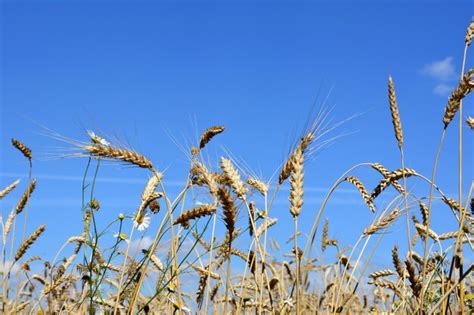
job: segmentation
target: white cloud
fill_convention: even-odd
[[[446,81],[455,78],[455,71],[452,57],[446,57],[445,59],[438,61],[433,62],[425,65],[421,71],[422,74],[430,76],[437,80]]]
[[[441,83],[437,85],[436,85],[433,90],[433,93],[440,96],[449,96],[450,92],[452,91],[452,87],[446,84],[442,83]]]

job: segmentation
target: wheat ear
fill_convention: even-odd
[[[11,141],[12,145],[17,149],[31,162],[32,158],[32,151],[24,144],[20,141],[16,139],[12,138]]]
[[[352,184],[357,188],[364,200],[367,205],[372,212],[375,212],[375,206],[372,199],[370,197],[365,187],[359,179],[353,176],[349,176],[345,178],[346,181]]]
[[[38,227],[25,241],[21,244],[15,255],[15,262],[21,259],[29,248],[39,237],[44,231],[45,229],[45,225],[43,224]]]
[[[35,189],[36,187],[36,183],[37,183],[36,179],[33,179],[30,183],[25,191],[22,195],[17,204],[15,209],[16,213],[16,214],[20,214],[23,210],[31,195]]]
[[[241,178],[238,172],[233,165],[231,161],[223,157],[222,157],[220,161],[220,165],[226,178],[229,182],[234,192],[239,198],[243,199],[245,195],[247,192],[247,188],[241,179]]]
[[[20,181],[18,178],[17,180],[13,182],[13,183],[9,185],[1,191],[0,192],[0,200],[4,198],[7,195],[14,189],[16,188]]]
[[[469,116],[468,116],[466,120],[466,124],[470,127],[471,130],[474,130],[474,118]]]
[[[175,224],[179,224],[185,228],[189,228],[189,222],[190,220],[214,214],[216,211],[217,206],[216,205],[208,204],[204,204],[200,206],[184,212],[180,215],[177,218],[174,223]]]
[[[223,132],[225,129],[225,127],[223,126],[213,126],[207,129],[202,133],[199,145],[199,149],[203,149],[206,145],[212,138],[218,134]]]
[[[456,113],[460,107],[461,100],[471,92],[473,91],[474,87],[474,83],[472,79],[474,74],[474,70],[472,67],[468,72],[464,74],[460,81],[458,85],[452,93],[445,108],[444,117],[443,116],[444,128],[446,129],[450,123],[453,119]]]
[[[467,29],[465,39],[465,43],[468,47],[471,44],[474,36],[474,18],[473,18],[470,23]]]
[[[364,236],[365,235],[370,235],[374,234],[382,229],[386,228],[397,219],[401,212],[397,207],[393,210],[387,215],[380,218],[375,222],[363,231]]]
[[[118,160],[138,166],[142,168],[153,170],[153,166],[152,162],[148,160],[145,156],[130,150],[97,144],[86,146],[82,148],[93,156],[97,157],[106,158],[114,160]]]
[[[392,119],[393,127],[394,125],[395,137],[396,137],[399,148],[401,149],[403,145],[403,135],[400,117],[398,109],[398,105],[396,99],[395,90],[392,78],[390,77],[389,76],[388,84],[388,88],[389,102]]]
[[[303,188],[303,180],[304,176],[303,169],[303,165],[304,161],[303,152],[301,148],[296,150],[292,158],[292,175],[290,179],[290,193],[289,197],[290,205],[290,212],[294,218],[298,217],[302,209],[304,189]]]

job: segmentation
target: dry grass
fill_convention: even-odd
[[[0,191],[0,199],[17,198],[16,206],[2,216],[1,298],[0,307],[2,313],[47,314],[136,314],[221,314],[225,313],[240,314],[404,313],[408,314],[457,313],[469,314],[474,311],[472,252],[473,207],[472,186],[464,200],[445,196],[435,180],[437,161],[447,128],[457,113],[462,114],[462,101],[474,88],[472,68],[464,74],[450,97],[443,116],[444,129],[431,180],[404,164],[402,126],[392,78],[388,83],[388,99],[394,132],[401,155],[401,165],[393,171],[378,163],[358,163],[336,180],[317,212],[307,214],[315,218],[310,232],[299,230],[298,220],[304,208],[304,182],[305,162],[324,134],[317,128],[325,125],[319,120],[303,133],[279,171],[277,182],[262,180],[243,170],[235,160],[223,156],[215,166],[203,157],[213,138],[224,131],[223,125],[206,129],[191,149],[189,175],[181,190],[174,197],[166,192],[166,176],[156,170],[149,159],[133,150],[111,145],[94,134],[89,143],[79,146],[88,160],[83,185],[81,234],[71,236],[56,253],[54,259],[50,257],[29,256],[33,247],[47,238],[44,225],[17,240],[16,222],[20,217],[27,223],[27,211],[37,181],[31,178],[17,195],[18,179]],[[98,225],[98,216],[107,217],[111,215],[102,209],[94,188],[97,180],[96,175],[104,159],[117,161],[144,169],[150,177],[146,182],[133,214],[114,214],[106,228]],[[328,218],[320,225],[328,201],[342,183],[350,183],[357,189],[366,205],[375,215],[351,246],[331,237]],[[369,272],[372,257],[380,241],[395,222],[406,224],[407,234],[401,233],[391,252],[391,265]],[[459,229],[435,231],[430,225],[434,200],[439,200]],[[275,212],[273,202],[288,179],[288,212]],[[354,173],[361,167],[380,176],[371,192]],[[12,144],[28,161],[30,173],[32,165],[32,150],[14,138]],[[289,227],[292,218],[294,229],[286,235],[272,238],[272,231],[282,223]],[[407,190],[407,181],[417,182],[418,187],[431,189],[428,197]],[[390,186],[397,195],[387,204],[380,202],[380,197]],[[474,25],[471,21],[465,37],[465,49],[472,43]],[[135,250],[131,242],[143,242],[147,234],[153,238],[142,250]],[[466,122],[473,129],[472,118],[460,117],[460,131],[471,132],[468,128],[461,129]],[[410,246],[406,253],[399,252],[399,244],[407,240]],[[286,251],[277,241],[288,236]],[[112,244],[103,236],[116,231]],[[225,235],[218,236],[217,225],[225,227]],[[196,203],[196,195],[203,199],[203,203]],[[408,221],[398,220],[405,213]],[[150,219],[154,224],[148,228]],[[459,171],[462,177],[462,162]]]

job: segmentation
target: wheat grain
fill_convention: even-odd
[[[413,264],[410,260],[406,260],[405,263],[408,273],[408,277],[410,284],[410,288],[411,286],[414,295],[418,298],[420,297],[422,285],[419,281],[419,279],[417,275],[416,274],[415,268]]]
[[[248,210],[249,208],[249,220],[248,225],[249,233],[250,237],[252,237],[254,232],[254,228],[253,230],[255,219],[255,213],[256,211],[255,204],[254,202],[250,202],[249,205]]]
[[[392,122],[394,127],[395,135],[399,148],[401,149],[403,145],[403,135],[400,117],[398,109],[398,105],[396,99],[394,86],[393,81],[391,77],[389,77],[388,84],[388,90],[390,109],[392,118]]]
[[[222,133],[225,129],[225,127],[223,126],[213,126],[207,129],[202,133],[199,145],[200,150],[201,149],[203,149],[208,142],[215,136],[220,133]]]
[[[375,206],[367,191],[365,187],[359,179],[353,176],[349,176],[345,178],[346,181],[352,184],[357,188],[364,200],[367,205],[372,212],[375,212]]]
[[[210,192],[212,196],[217,197],[217,193],[218,187],[215,178],[202,163],[196,161],[191,169],[191,174],[193,183],[197,185],[202,185],[204,184],[208,186],[209,192]]]
[[[37,183],[36,179],[33,179],[30,183],[25,191],[22,195],[17,204],[15,210],[17,215],[21,213],[23,210],[36,187],[36,183]]]
[[[439,235],[438,238],[440,240],[444,240],[457,238],[458,234],[458,231],[452,231],[454,232],[450,232],[444,233]]]
[[[174,224],[179,224],[185,228],[189,228],[189,221],[195,219],[214,214],[216,211],[217,207],[216,205],[208,204],[204,204],[200,206],[184,212],[180,215],[178,217],[175,221]]]
[[[17,180],[13,182],[13,183],[9,185],[1,191],[0,192],[0,200],[4,198],[7,195],[14,189],[15,189],[18,184],[19,184],[20,180],[18,178]]]
[[[426,237],[427,236],[431,238],[436,241],[440,240],[439,239],[439,237],[433,230],[429,229],[426,225],[423,225],[419,223],[415,223],[415,227],[418,232],[422,238]]]
[[[159,198],[163,197],[163,193],[155,192],[158,186],[162,179],[162,174],[157,172],[154,172],[152,177],[148,180],[147,184],[144,189],[141,196],[141,203],[139,207],[138,211],[142,211],[153,201]]]
[[[418,174],[415,170],[407,168],[401,168],[392,172],[377,185],[373,190],[370,197],[372,201],[373,200],[390,185],[395,181],[403,177],[406,177],[417,176]]]
[[[30,161],[32,160],[32,151],[25,145],[20,141],[16,139],[12,138],[11,141],[12,145],[17,149]]]
[[[322,232],[321,247],[321,251],[324,253],[326,249],[327,245],[328,235],[329,224],[329,221],[326,217]]]
[[[243,183],[239,174],[232,164],[232,162],[231,161],[227,159],[222,157],[220,161],[220,165],[226,178],[229,182],[234,192],[238,197],[242,199],[244,198],[247,191],[247,188],[244,183]]]
[[[405,275],[405,269],[398,255],[398,248],[399,247],[395,246],[394,247],[392,250],[392,262],[398,275],[401,279],[403,279]]]
[[[372,280],[368,283],[378,287],[385,288],[389,289],[393,291],[398,295],[400,294],[400,292],[396,284],[390,281],[374,280]]]
[[[21,259],[29,248],[39,237],[44,231],[45,229],[45,225],[43,224],[38,227],[25,241],[21,244],[15,255],[15,261],[17,261]]]
[[[294,218],[298,217],[302,209],[303,201],[303,196],[304,192],[303,187],[303,180],[304,176],[303,171],[303,165],[304,161],[303,152],[301,149],[297,149],[292,158],[292,175],[290,179],[290,193],[289,197],[290,205],[290,212]]]
[[[223,209],[223,219],[231,239],[232,239],[232,233],[234,232],[236,220],[236,209],[234,205],[234,201],[228,190],[223,187],[219,187],[218,193],[219,199]]]
[[[390,176],[391,172],[382,165],[379,163],[372,163],[371,166],[373,168],[379,172],[384,178],[388,178]],[[404,189],[400,183],[396,180],[392,180],[391,183],[391,184],[396,190],[402,194],[404,194]]]
[[[283,166],[281,171],[279,175],[279,179],[278,183],[281,185],[288,177],[290,177],[291,173],[294,169],[294,161],[295,155],[302,155],[307,149],[313,140],[314,138],[314,133],[315,132],[311,131],[303,137],[301,139],[298,146],[297,146]]]
[[[268,228],[276,224],[278,220],[279,219],[273,218],[268,218],[267,220],[258,227],[255,233],[255,237],[258,239]]]
[[[363,235],[371,235],[376,233],[382,229],[385,229],[397,219],[401,212],[398,208],[395,208],[394,210],[387,215],[381,217],[375,222],[363,231]]]
[[[377,271],[370,274],[369,275],[370,278],[377,279],[377,278],[390,276],[395,274],[395,272],[389,269],[385,269],[383,270]]]
[[[466,124],[470,127],[471,130],[474,130],[474,118],[469,116],[468,116],[466,120]]]
[[[251,186],[259,192],[260,192],[261,195],[264,196],[267,194],[268,190],[268,185],[261,181],[255,178],[251,177],[250,176],[247,180],[247,184]]]
[[[443,116],[444,128],[446,129],[454,117],[456,113],[459,109],[461,100],[471,92],[474,90],[474,81],[471,80],[474,74],[474,70],[472,67],[468,72],[464,74],[460,81],[458,85],[452,93],[445,108],[444,117]]]
[[[471,44],[474,36],[474,18],[473,18],[468,26],[465,37],[465,43],[468,47]]]
[[[423,202],[419,201],[419,206],[422,217],[422,221],[424,226],[428,226],[429,225],[429,221],[430,213],[428,208]]]
[[[98,144],[93,144],[95,145],[83,146],[83,149],[88,152],[95,157],[105,158],[113,160],[118,160],[135,165],[142,168],[153,170],[153,166],[152,162],[148,160],[145,156],[131,150],[124,149],[110,146],[106,146]]]
[[[9,214],[5,223],[3,230],[3,240],[7,240],[6,239],[13,225],[14,220],[16,215],[16,211],[14,210],[12,210]]]

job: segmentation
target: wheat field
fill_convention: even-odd
[[[340,314],[472,314],[474,310],[474,275],[472,262],[474,201],[472,179],[466,195],[462,194],[462,179],[473,175],[464,173],[461,159],[455,173],[461,187],[448,187],[461,191],[458,199],[449,198],[443,192],[449,189],[437,185],[438,157],[442,151],[445,137],[459,137],[458,155],[462,156],[462,137],[472,137],[473,118],[463,116],[463,101],[474,88],[474,69],[467,66],[467,55],[474,36],[474,20],[468,26],[464,40],[464,57],[459,81],[445,105],[444,116],[431,123],[439,125],[438,152],[426,162],[434,161],[431,174],[423,174],[405,164],[403,124],[396,95],[396,78],[389,77],[387,81],[387,122],[391,119],[395,143],[399,151],[400,167],[391,170],[376,162],[356,164],[343,174],[334,174],[335,182],[313,215],[312,229],[305,231],[299,229],[299,215],[306,210],[304,200],[311,192],[305,192],[305,162],[314,150],[325,144],[321,139],[336,126],[324,124],[327,113],[324,108],[299,137],[273,179],[264,179],[244,170],[231,156],[218,157],[211,165],[206,152],[215,138],[225,131],[225,126],[216,125],[203,130],[199,140],[188,151],[189,171],[180,192],[175,195],[167,194],[165,172],[155,168],[153,161],[131,148],[114,144],[90,131],[86,139],[72,142],[77,157],[87,160],[82,187],[82,223],[82,233],[64,240],[63,248],[52,250],[54,259],[30,255],[29,250],[48,236],[53,227],[44,225],[30,226],[27,214],[36,207],[30,200],[37,184],[33,167],[35,154],[27,144],[15,138],[11,139],[12,149],[19,151],[18,159],[26,160],[30,177],[27,183],[15,181],[0,190],[0,199],[12,198],[17,206],[9,211],[2,209],[1,224],[2,231],[1,312],[5,314]],[[148,176],[134,214],[104,213],[93,192],[98,171],[104,161],[116,162],[138,168]],[[325,218],[326,204],[343,183],[350,184],[373,215],[358,239],[347,248],[331,237],[331,222]],[[391,263],[371,273],[371,257],[386,232],[390,230],[394,222],[401,222],[405,228],[399,241],[408,244],[408,250],[402,253],[396,243],[385,254]],[[431,227],[433,200],[442,200],[457,230],[435,230]],[[281,244],[272,237],[272,227],[282,222],[291,222],[292,231],[286,236],[292,252],[279,253]],[[367,168],[379,176],[379,183],[373,188],[364,185],[364,179],[354,176],[356,169]],[[152,243],[140,252],[130,245],[146,230],[152,237]],[[272,212],[276,195],[286,195],[288,205],[286,214]],[[377,200],[389,190],[397,193],[386,207],[381,207]],[[416,194],[407,188],[412,180],[429,191],[428,195]],[[112,244],[104,238],[104,230],[117,230]],[[194,205],[188,201],[197,191],[206,197]],[[106,216],[109,223],[106,227],[96,223],[99,216]],[[217,237],[216,229],[219,225],[225,229],[225,237]],[[156,230],[149,227],[152,220],[158,223]],[[156,249],[165,246],[165,253]],[[289,185],[288,191],[280,188]]]

